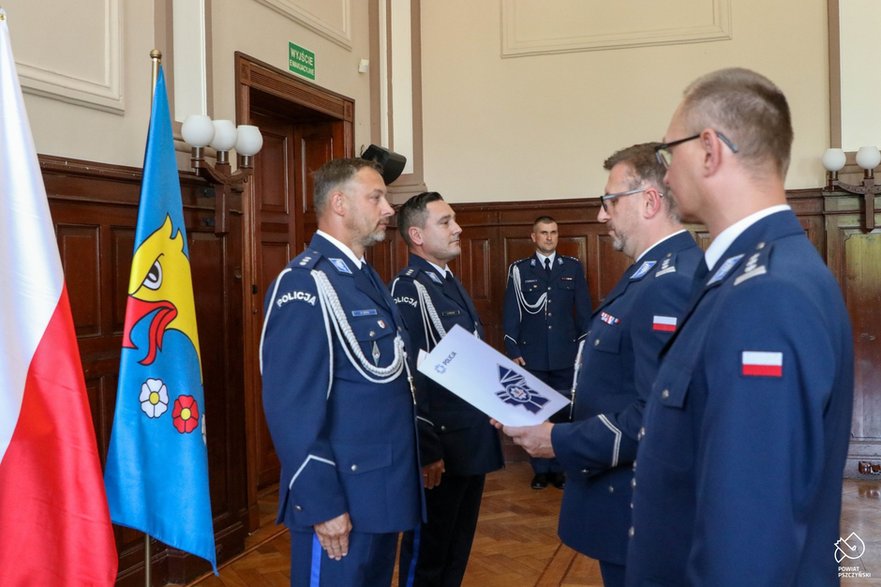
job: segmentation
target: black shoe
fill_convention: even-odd
[[[564,489],[566,481],[565,474],[561,472],[560,473],[556,473],[552,475],[552,483],[556,488],[561,490]]]
[[[531,488],[535,490],[545,489],[548,485],[548,478],[546,474],[541,473],[534,476],[531,483]]]

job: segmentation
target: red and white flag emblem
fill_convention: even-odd
[[[667,316],[653,315],[653,324],[652,328],[654,331],[675,332],[677,324],[677,318],[673,316]]]
[[[782,372],[783,352],[772,352],[742,351],[742,375],[747,376],[755,376],[782,377]]]

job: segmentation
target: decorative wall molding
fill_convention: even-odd
[[[302,25],[325,38],[350,51],[352,51],[351,0],[335,0],[339,5],[341,17],[339,22],[330,22],[313,13],[303,6],[303,2],[298,2],[294,0],[255,0],[258,2],[278,12],[289,19]],[[320,0],[329,4],[330,0]]]
[[[55,71],[22,61],[17,61],[17,68],[23,92],[86,107],[118,114],[124,113],[125,109],[123,85],[123,63],[121,53],[123,44],[122,33],[123,11],[121,0],[104,0],[102,13],[95,16],[104,20],[101,29],[103,36],[103,52],[98,55],[84,55],[83,59],[97,59],[103,66],[103,75],[101,79],[90,79],[61,71]]]
[[[523,56],[676,44],[731,40],[732,33],[731,0],[692,0],[658,4],[656,10],[660,18],[647,18],[642,7],[639,14],[625,14],[629,10],[620,6],[621,16],[613,20],[618,24],[627,23],[626,27],[614,31],[598,22],[594,28],[572,25],[576,19],[580,24],[587,19],[589,10],[596,10],[597,3],[569,3],[567,9],[550,10],[551,4],[536,4],[536,0],[501,0],[502,58]],[[541,6],[542,18],[539,23],[533,17],[537,6]],[[608,10],[615,5],[603,4],[604,17],[608,19]],[[698,5],[700,10],[688,9],[688,5]],[[678,10],[670,10],[678,5]]]

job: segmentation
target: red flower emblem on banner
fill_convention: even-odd
[[[192,396],[182,395],[175,400],[172,414],[174,427],[182,434],[191,432],[197,428],[199,419],[198,405]]]

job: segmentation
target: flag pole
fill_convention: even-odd
[[[151,94],[151,111],[152,109],[152,98],[155,93],[155,89],[158,77],[158,73],[162,55],[158,49],[154,49],[150,51],[150,56],[152,63],[152,71]]]
[[[150,51],[151,65],[151,97],[150,101],[151,107],[151,116],[159,70],[162,54],[157,48]],[[151,538],[149,534],[145,532],[145,545],[144,549],[145,559],[145,587],[151,587],[152,579],[151,566]]]

